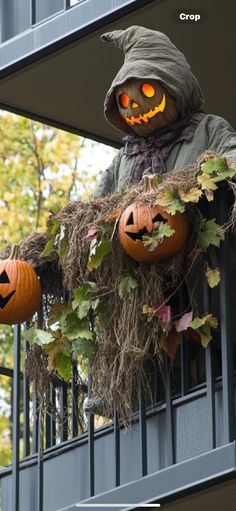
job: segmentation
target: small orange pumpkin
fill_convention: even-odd
[[[18,324],[31,319],[32,315],[36,312],[40,305],[41,291],[39,280],[33,267],[28,263],[19,259],[19,248],[17,245],[13,245],[9,258],[4,260],[0,260],[0,323],[7,324]]]
[[[185,246],[189,233],[189,224],[188,219],[185,213],[177,213],[174,215],[167,213],[164,208],[158,205],[153,206],[140,202],[135,202],[128,206],[120,217],[118,231],[119,239],[123,248],[130,257],[139,262],[157,262],[168,258],[178,253]],[[170,237],[164,237],[162,241],[157,246],[152,252],[145,247],[142,237],[152,233],[155,227],[154,223],[158,221],[162,223],[168,223],[169,227],[175,231]],[[145,181],[148,182],[149,191],[155,187],[149,183],[153,182],[153,177],[145,176]]]

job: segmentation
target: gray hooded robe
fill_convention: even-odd
[[[124,51],[125,59],[123,65],[114,79],[106,96],[104,110],[107,120],[117,128],[129,136],[125,138],[125,146],[119,150],[110,167],[105,171],[95,192],[95,197],[101,197],[114,192],[118,192],[131,183],[136,163],[140,152],[144,154],[152,147],[152,156],[151,160],[147,158],[147,172],[162,174],[174,169],[178,170],[196,162],[199,156],[207,150],[229,157],[236,161],[236,134],[227,121],[218,116],[203,113],[203,96],[197,80],[193,74],[183,54],[177,49],[166,35],[160,32],[137,26],[132,26],[124,30],[118,30],[104,34],[101,38],[105,41],[112,42]],[[137,136],[119,114],[115,96],[115,87],[124,83],[130,78],[147,79],[157,79],[169,93],[175,98],[179,116],[177,122],[165,128],[156,130],[151,137],[143,138]]]

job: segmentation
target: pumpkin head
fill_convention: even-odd
[[[162,128],[172,123],[176,120],[178,115],[174,99],[163,87],[157,80],[151,80],[131,79],[116,88],[116,99],[120,115],[136,134],[143,136],[149,136],[151,133],[159,128]]]
[[[34,270],[30,264],[19,259],[18,254],[18,246],[14,245],[8,259],[2,260],[0,262],[0,323],[9,324],[18,324],[23,322],[29,320],[39,307],[41,296],[41,290],[39,280]]]
[[[119,239],[123,248],[130,257],[139,262],[157,262],[168,258],[178,253],[185,246],[189,233],[189,224],[188,219],[185,213],[176,213],[174,216],[166,212],[163,207],[159,206],[158,204],[152,205],[140,202],[135,202],[128,206],[120,217],[118,231]],[[169,237],[163,237],[162,241],[152,250],[148,250],[144,243],[143,236],[152,235],[153,231],[157,229],[163,224],[167,224],[175,232]],[[144,176],[146,181],[154,181],[147,176]]]

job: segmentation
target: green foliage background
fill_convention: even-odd
[[[42,231],[46,229],[46,219],[51,209],[56,206],[62,207],[71,200],[89,198],[93,191],[99,174],[104,168],[96,163],[96,168],[91,168],[91,163],[86,165],[81,174],[80,163],[81,151],[85,152],[87,141],[77,136],[10,113],[0,112],[0,162],[1,184],[2,191],[0,201],[0,250],[8,243],[17,243],[35,230]],[[10,414],[11,391],[10,386],[10,378],[0,375],[0,467],[11,463],[12,454],[11,450],[12,436]],[[13,368],[13,340],[11,327],[0,325],[0,366]],[[93,148],[97,145],[94,141]]]

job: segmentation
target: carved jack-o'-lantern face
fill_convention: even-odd
[[[18,246],[13,246],[11,253],[8,259],[0,260],[0,323],[9,324],[14,324],[21,323],[30,319],[36,310],[39,308],[41,296],[41,290],[39,281],[35,272],[31,265],[25,261],[20,260],[18,257]]]
[[[167,126],[176,120],[178,115],[176,108],[174,99],[162,86],[157,80],[149,80],[131,79],[116,88],[116,99],[120,115],[132,129],[136,133],[141,136],[147,136],[157,129]]]
[[[152,206],[141,203],[133,203],[127,207],[121,216],[119,223],[118,233],[120,242],[124,250],[135,260],[139,262],[154,262],[164,260],[178,253],[184,246],[187,240],[189,232],[189,224],[185,213],[178,213],[174,215],[170,215],[159,205]],[[142,236],[146,236],[154,231],[156,225],[166,224],[174,231],[171,237],[164,237],[163,240],[154,250],[150,251],[145,247]]]

